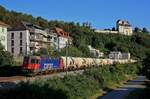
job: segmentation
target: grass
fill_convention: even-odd
[[[91,99],[98,99],[98,97],[102,96],[107,93],[105,92],[107,91],[100,90],[100,91],[93,95],[88,98]]]
[[[54,78],[47,80],[39,80],[39,79],[32,82],[24,82],[20,83],[16,90],[10,91],[7,92],[9,93],[5,93],[1,94],[0,92],[0,99],[5,99],[13,97],[15,97],[15,99],[26,99],[30,97],[32,99],[92,99],[97,98],[97,97],[102,95],[106,92],[110,91],[120,86],[121,85],[131,77],[133,77],[136,73],[136,68],[131,68],[131,65],[134,66],[132,65],[137,66],[133,64],[126,64],[122,65],[118,64],[120,65],[110,65],[97,68],[86,69],[82,75],[79,74],[75,75],[68,75],[63,78]],[[2,96],[6,97],[5,98],[1,97]],[[126,76],[129,75],[131,76]]]

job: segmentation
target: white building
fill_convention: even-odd
[[[119,34],[131,36],[133,33],[132,27],[129,23],[128,21],[120,20],[118,20],[116,24],[116,29],[118,30],[114,31],[110,30],[104,30],[96,29],[93,31],[97,33],[110,34]]]
[[[100,30],[97,29],[93,31],[97,33],[110,34],[119,34],[119,32],[118,31],[106,30]]]
[[[67,44],[71,44],[72,42],[72,40],[70,36],[69,37],[69,33],[65,32],[63,29],[59,28],[55,27],[57,28],[52,29],[52,31],[50,32],[57,34],[57,38],[55,37],[57,39],[54,39],[54,44],[55,44],[57,49],[59,50],[65,47],[66,47]]]
[[[129,61],[130,57],[130,53],[122,53],[118,51],[112,51],[114,52],[110,52],[109,57],[111,59],[128,59]]]
[[[115,52],[110,52],[109,57],[111,59],[121,59],[122,57],[122,56],[121,52],[117,52],[113,51]]]
[[[90,51],[91,55],[92,53],[94,57],[104,57],[104,53],[99,51],[100,50],[98,50],[94,48],[90,45],[88,47]]]
[[[11,52],[14,56],[18,56],[20,54],[26,55],[31,53],[35,51],[36,52],[41,48],[45,48],[47,47],[47,43],[50,43],[48,42],[47,41],[47,33],[39,26],[35,25],[31,23],[26,22],[22,22],[16,25],[12,26],[8,33],[8,45],[7,43],[8,51]]]
[[[0,21],[0,42],[4,48],[4,50],[8,51],[7,50],[7,29],[8,25]]]
[[[128,59],[128,61],[131,57],[130,53],[122,53],[122,59]]]
[[[118,32],[125,35],[129,35],[129,36],[133,34],[133,31],[131,26],[129,22],[127,21],[122,20],[118,20],[117,23],[117,28]]]

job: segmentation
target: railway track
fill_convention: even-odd
[[[41,78],[46,79],[51,78],[56,76],[59,77],[63,77],[68,74],[82,74],[84,70],[76,70],[78,71],[74,71],[62,72],[56,73],[44,75],[40,75],[29,77],[23,76],[19,76],[5,77],[0,77],[0,83],[4,83],[7,82],[5,83],[10,82],[17,82],[27,80],[32,80],[37,78]]]
[[[47,80],[54,77],[59,77],[63,78],[65,75],[70,74],[74,75],[78,74],[82,74],[84,70],[76,70],[78,71],[73,71],[63,72],[50,74],[44,75],[38,75],[33,77],[19,76],[5,77],[0,77],[0,90],[5,90],[14,89],[17,85],[19,82],[24,81],[34,81],[36,79],[40,79]]]
[[[22,80],[26,78],[25,76],[14,76],[10,77],[0,77],[0,83],[11,82],[21,81]]]

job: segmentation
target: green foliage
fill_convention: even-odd
[[[144,58],[142,62],[143,64],[143,71],[142,71],[145,76],[149,79],[150,79],[150,55],[149,53],[145,59]]]
[[[135,27],[134,31],[135,33],[139,33],[143,31],[138,27]]]
[[[14,62],[14,60],[12,56],[9,52],[5,51],[2,45],[0,43],[0,66],[12,66]]]
[[[81,55],[81,57],[83,53],[75,47],[74,46],[70,46],[67,48],[65,48],[61,50],[60,55],[62,56],[66,56],[66,49],[68,52],[68,56],[71,56],[76,57]]]
[[[148,35],[149,31],[147,30],[148,29],[144,27],[142,30],[143,33],[147,33]]]
[[[34,81],[30,82],[24,82],[20,83],[17,89],[12,91],[10,91],[10,93],[1,94],[0,96],[4,96],[8,98],[14,97],[17,99],[25,99],[29,97],[33,99],[87,99],[91,96],[95,94],[100,92],[100,90],[106,90],[110,89],[112,82],[113,84],[115,83],[119,84],[121,82],[127,80],[126,77],[126,75],[134,76],[137,72],[137,69],[138,65],[136,64],[127,64],[121,65],[117,64],[115,65],[106,66],[100,67],[94,67],[90,69],[85,70],[83,74],[82,75],[78,74],[74,75],[67,75],[63,77],[65,78],[57,78],[57,77],[46,80],[42,80],[38,79]]]
[[[73,39],[73,44],[72,48],[70,48],[71,51],[75,51],[69,56],[77,56],[88,57],[92,57],[92,55],[90,55],[87,46],[90,45],[95,48],[100,50],[101,51],[106,52],[113,51],[130,52],[132,57],[139,60],[143,59],[148,51],[150,51],[150,36],[148,33],[150,32],[145,28],[141,29],[137,27],[134,30],[134,35],[130,37],[130,36],[121,35],[117,34],[107,34],[95,33],[92,28],[91,30],[91,25],[88,23],[83,23],[83,24],[71,22],[67,22],[55,20],[48,21],[48,20],[41,18],[43,17],[38,17],[36,18],[31,15],[20,13],[13,11],[9,11],[4,8],[5,7],[0,6],[0,20],[10,25],[13,25],[21,21],[26,21],[34,23],[34,24],[42,26],[44,28],[51,28],[58,27],[64,29],[65,31],[70,33],[70,35]],[[61,53],[63,56],[65,52],[65,49],[63,49]],[[57,57],[58,53],[56,52],[57,53],[53,52],[55,53],[54,56],[56,55]],[[115,30],[115,28],[112,29]]]

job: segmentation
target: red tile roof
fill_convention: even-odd
[[[69,33],[65,32],[63,29],[55,27],[53,30],[53,32],[57,33],[59,36],[66,37],[68,38],[69,37]]]

